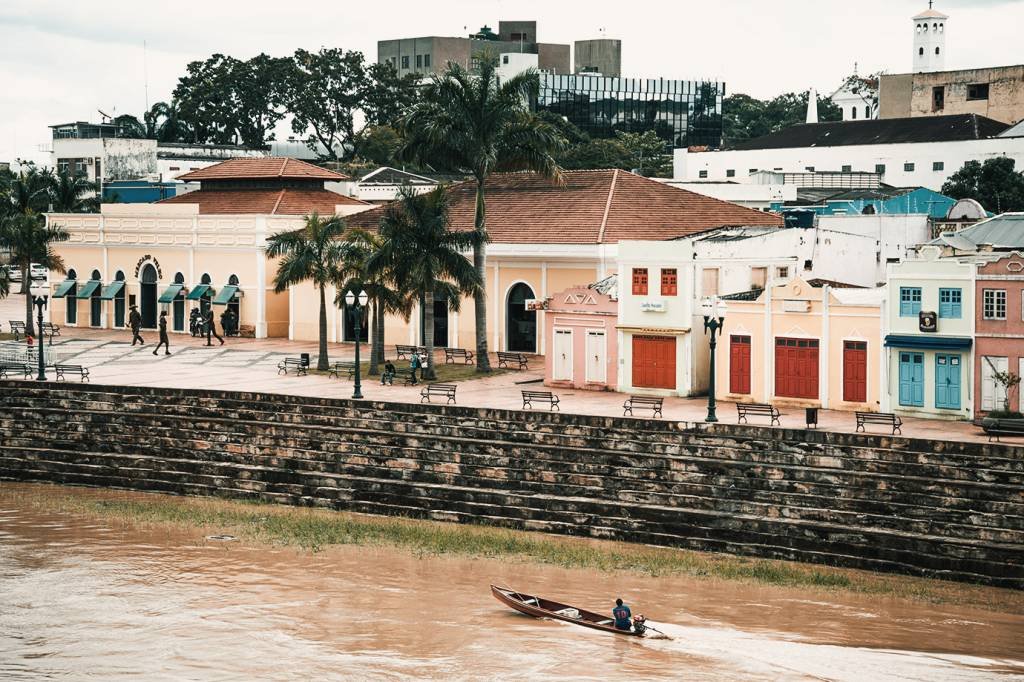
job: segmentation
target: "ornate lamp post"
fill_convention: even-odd
[[[718,421],[716,414],[716,355],[717,337],[721,335],[727,308],[726,303],[719,299],[712,300],[706,299],[702,305],[705,332],[709,335],[710,341],[709,369],[710,373],[708,405],[708,413],[705,421],[712,423]]]
[[[364,399],[361,391],[360,341],[362,328],[362,312],[368,301],[368,297],[365,291],[360,291],[358,295],[350,290],[345,297],[345,301],[349,309],[349,314],[354,315],[355,342],[355,358],[354,391],[352,398],[356,400]]]
[[[37,308],[38,354],[38,373],[36,379],[39,381],[46,381],[44,352],[45,340],[45,334],[43,330],[43,310],[47,305],[49,289],[45,287],[32,287],[30,290],[34,298],[34,303]]]

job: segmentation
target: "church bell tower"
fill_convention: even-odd
[[[948,21],[948,17],[932,7],[931,0],[928,9],[913,17],[914,29],[914,36],[913,73],[935,72],[944,70],[946,46],[946,25]]]

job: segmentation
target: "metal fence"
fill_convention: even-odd
[[[34,366],[38,363],[37,346],[29,346],[23,342],[1,342],[0,347],[0,362],[21,364],[26,363]],[[44,361],[47,366],[52,366],[56,364],[62,364],[68,353],[52,346],[47,346],[44,351]]]

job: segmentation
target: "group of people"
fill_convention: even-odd
[[[193,309],[191,316],[192,334],[196,336],[196,326],[197,320],[201,320],[201,336],[205,334],[207,341],[207,346],[212,346],[212,339],[216,338],[224,346],[224,339],[217,333],[212,309],[208,308],[203,313],[198,309]],[[132,304],[130,308],[127,323],[132,332],[132,346],[138,344],[145,345],[145,340],[141,337],[142,317],[137,305]],[[169,337],[167,327],[167,310],[162,310],[158,319],[159,342],[152,354],[157,355],[162,346],[166,355],[170,355],[169,346]],[[221,316],[221,325],[223,329],[227,330],[232,318],[236,317],[229,308]]]
[[[212,319],[212,310],[208,308],[205,313],[198,308],[193,308],[190,317],[190,332],[193,337],[209,336],[207,328],[213,324]],[[236,336],[238,332],[238,317],[231,308],[227,308],[220,314],[220,320],[221,328],[226,336]],[[212,333],[216,335],[215,329]]]
[[[412,352],[410,359],[410,382],[413,386],[418,384],[417,372],[419,371],[422,379],[422,370],[425,366],[426,360],[426,356],[417,352]],[[393,385],[393,381],[396,374],[396,369],[391,360],[386,360],[381,378],[381,385]]]

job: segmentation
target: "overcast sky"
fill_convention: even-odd
[[[220,52],[243,58],[262,52],[274,55],[290,54],[295,48],[337,47],[359,50],[375,61],[377,40],[428,35],[464,35],[486,23],[496,29],[499,19],[536,19],[540,41],[564,43],[605,34],[623,40],[623,76],[720,79],[731,93],[744,92],[761,98],[812,87],[829,94],[858,62],[860,73],[909,71],[912,53],[912,16],[928,6],[925,0],[646,0],[641,2],[617,0],[454,0],[366,2],[355,0],[292,0],[283,3],[252,0],[146,3],[133,0],[82,2],[75,0],[1,0],[0,11],[0,162],[22,158],[48,162],[49,156],[38,149],[49,142],[48,124],[79,120],[99,120],[97,112],[141,114],[147,101],[167,100],[187,62]],[[946,68],[965,68],[1024,63],[1020,31],[1024,23],[1024,0],[937,0],[936,8],[949,14]]]

